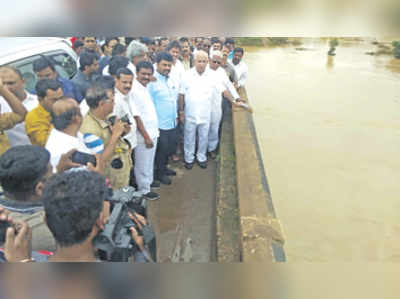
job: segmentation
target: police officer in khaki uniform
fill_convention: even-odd
[[[131,130],[129,124],[121,122],[117,117],[113,126],[108,119],[114,108],[114,85],[97,83],[88,89],[86,96],[86,100],[90,109],[84,119],[80,130],[84,135],[84,141],[87,147],[94,153],[101,154],[101,157],[105,164],[105,176],[108,178],[113,189],[119,189],[129,185],[130,171],[132,166],[131,153],[131,148],[128,142],[121,138]]]

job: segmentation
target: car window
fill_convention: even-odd
[[[32,65],[33,61],[34,61],[40,57],[41,56],[34,56],[26,58],[25,58],[15,62],[9,64],[9,65],[18,69],[19,69],[25,81],[25,89],[32,93],[34,91],[37,80],[36,76],[33,71],[33,67]]]
[[[65,78],[69,79],[73,77],[77,71],[77,64],[73,57],[65,52],[61,51],[54,51],[41,54],[48,58],[52,61],[59,75]],[[29,57],[8,64],[20,70],[25,81],[25,87],[30,93],[35,93],[35,86],[37,81],[37,77],[33,71],[33,62],[37,59],[41,57],[41,55],[37,55]]]
[[[67,78],[69,79],[73,77],[77,71],[77,64],[75,60],[69,55],[65,52],[57,52],[59,53],[49,54],[44,54],[52,60],[55,66],[57,71],[62,77]]]

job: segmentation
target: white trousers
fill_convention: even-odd
[[[134,158],[135,156],[135,161],[134,172],[138,188],[138,192],[143,193],[141,194],[146,194],[151,191],[151,187],[150,187],[153,182],[154,162],[157,145],[157,137],[152,140],[154,145],[152,148],[146,148],[146,145],[143,143],[138,143],[135,149]]]
[[[207,155],[206,157],[208,144],[209,123],[198,124],[186,120],[184,130],[184,151],[185,161],[188,163],[193,163],[195,158],[196,138],[196,133],[198,138],[197,143],[197,153],[196,157],[199,162],[203,162],[207,161]]]
[[[212,111],[211,114],[211,118],[208,137],[208,152],[215,151],[218,145],[219,139],[219,130],[220,124],[222,117],[222,109],[221,104],[219,107],[215,106],[214,106]]]

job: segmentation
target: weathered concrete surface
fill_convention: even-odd
[[[236,182],[236,168],[234,147],[232,121],[232,114],[230,110],[224,118],[220,140],[220,151],[218,159],[217,176],[217,254],[218,262],[240,262],[240,226]]]
[[[172,178],[173,182],[170,186],[161,185],[161,190],[153,190],[160,194],[160,198],[156,201],[149,202],[149,216],[151,221],[154,225],[157,235],[158,243],[158,262],[210,262],[216,260],[215,242],[216,228],[215,204],[216,182],[216,161],[209,161],[207,169],[202,169],[196,164],[192,170],[186,170],[183,166],[183,162],[171,163],[169,167],[177,172],[177,176]]]
[[[274,261],[285,261],[283,249],[284,240],[280,223],[275,214],[269,189],[264,170],[261,156],[259,152],[258,146],[251,114],[243,109],[234,109],[233,116],[233,128],[235,148],[237,185],[239,210],[241,229],[241,241],[242,261],[247,262]],[[246,91],[241,88],[240,93],[242,98],[247,99]]]

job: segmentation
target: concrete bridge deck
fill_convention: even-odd
[[[283,248],[284,239],[280,223],[275,214],[272,199],[259,149],[251,114],[243,109],[235,109],[225,117],[222,131],[220,153],[216,161],[209,161],[208,169],[202,169],[196,165],[192,170],[184,169],[182,161],[174,164],[170,163],[171,168],[177,171],[177,175],[170,186],[163,186],[159,191],[160,199],[149,204],[149,216],[156,229],[158,237],[159,262],[257,262],[261,261],[282,262],[286,260]],[[240,92],[242,98],[247,99],[246,92],[243,88]]]

